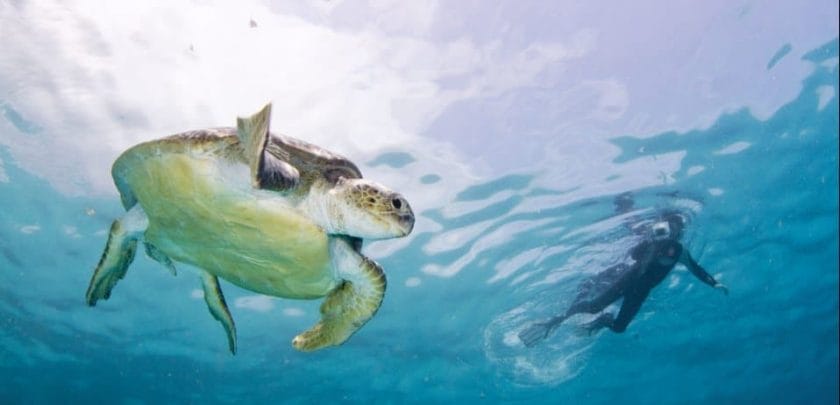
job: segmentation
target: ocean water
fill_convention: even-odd
[[[128,9],[88,2],[0,1],[0,115],[0,403],[112,402],[117,403],[311,403],[327,401],[378,403],[838,403],[838,7],[833,1],[798,5],[719,2],[702,6],[649,1],[638,9],[544,2],[525,7],[464,3],[453,9],[434,3],[407,6],[344,2],[301,4],[187,2]],[[357,162],[366,176],[402,191],[417,214],[417,227],[408,238],[367,243],[362,252],[380,262],[389,277],[386,297],[376,316],[341,346],[310,353],[295,352],[290,340],[317,320],[319,302],[267,298],[221,282],[238,331],[238,354],[230,355],[222,328],[206,311],[197,275],[182,264],[176,277],[140,253],[110,299],[88,308],[83,297],[112,220],[124,212],[108,174],[109,164],[129,145],[184,130],[224,125],[269,99],[275,101],[272,128],[338,151]],[[531,322],[565,310],[580,280],[622,260],[638,238],[631,227],[647,223],[662,209],[678,210],[689,219],[683,243],[707,270],[731,289],[728,297],[701,283],[680,265],[654,290],[625,334],[577,335],[575,318],[535,348],[524,348],[515,335]],[[634,208],[617,214],[615,198],[632,194]],[[267,58],[259,64],[237,63],[254,54]],[[282,56],[264,56],[259,49],[271,49]]]

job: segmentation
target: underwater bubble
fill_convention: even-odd
[[[705,170],[705,167],[700,165],[696,165],[698,166],[692,166],[688,168],[687,172],[688,176],[692,176],[697,174]]]
[[[723,155],[734,154],[738,153],[747,149],[751,146],[751,143],[742,141],[740,141],[731,144],[717,151],[713,152],[714,154],[719,155]]]
[[[38,225],[26,225],[19,228],[21,233],[28,234],[32,234],[41,230],[41,227]]]
[[[282,313],[287,316],[292,317],[299,317],[304,315],[304,311],[298,308],[294,307],[289,307],[291,308],[287,308],[283,309]]]
[[[405,286],[408,287],[415,287],[419,286],[422,282],[421,278],[415,277],[409,277],[405,282]]]
[[[274,304],[272,298],[265,296],[259,295],[254,296],[249,296],[237,298],[235,302],[235,307],[239,308],[248,309],[259,312],[268,312],[274,308]]]
[[[545,340],[530,348],[524,347],[518,335],[521,331],[536,321],[534,311],[537,305],[528,303],[497,316],[484,330],[484,347],[485,355],[497,369],[497,373],[518,385],[529,386],[558,385],[577,376],[585,367],[589,351],[596,341],[597,336],[583,336],[579,333],[580,323],[592,317],[590,316],[578,316],[570,319],[560,326]]]

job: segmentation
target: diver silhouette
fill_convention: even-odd
[[[527,347],[531,347],[548,336],[552,331],[568,318],[576,314],[586,313],[595,314],[600,312],[620,298],[624,298],[617,316],[605,311],[592,321],[583,325],[584,330],[590,334],[606,327],[617,333],[624,332],[639,310],[652,289],[662,282],[677,263],[682,263],[700,280],[728,295],[727,287],[713,278],[695,261],[679,241],[685,226],[683,216],[675,212],[663,212],[655,223],[646,230],[647,237],[629,251],[634,262],[631,266],[623,263],[608,268],[579,284],[577,296],[566,311],[543,322],[535,322],[519,333],[519,339]]]

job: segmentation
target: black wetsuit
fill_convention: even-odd
[[[604,314],[596,320],[596,327],[608,327],[615,332],[622,333],[638,312],[651,290],[661,283],[678,262],[683,251],[683,247],[678,241],[670,239],[661,241],[644,241],[631,250],[630,255],[635,261],[632,266],[621,264],[609,268],[583,283],[575,300],[563,316],[563,319],[578,313],[598,313],[623,296],[623,301],[618,315],[613,319],[611,314]],[[717,283],[686,251],[684,257],[686,266],[698,279],[714,287]]]

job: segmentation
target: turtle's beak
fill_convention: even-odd
[[[399,216],[399,222],[402,228],[403,232],[401,236],[405,236],[411,233],[415,222],[415,218],[412,212],[408,214]]]
[[[406,236],[412,232],[415,221],[415,216],[410,206],[404,197],[397,193],[394,193],[391,197],[391,203],[392,207],[396,212],[397,222],[400,228],[401,232],[400,236]]]

